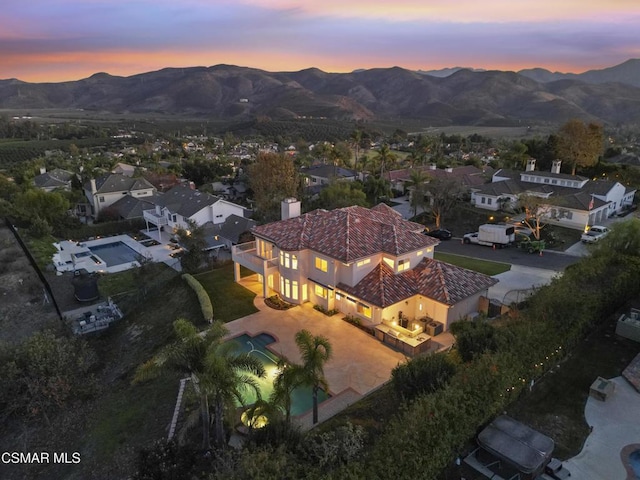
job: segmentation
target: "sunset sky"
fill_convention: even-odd
[[[292,71],[315,66],[327,72],[346,72],[362,68],[401,66],[405,68],[427,70],[458,66],[506,70],[541,67],[554,71],[579,72],[616,65],[630,58],[640,58],[640,0],[489,0],[482,2],[475,0],[179,0],[3,0],[0,18],[0,79],[16,78],[33,82],[55,82],[85,78],[99,71],[124,76],[170,67],[210,66],[222,63],[253,67],[271,71]]]

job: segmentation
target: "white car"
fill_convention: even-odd
[[[594,243],[602,239],[608,234],[609,230],[607,227],[596,225],[590,227],[583,235],[582,233],[581,240],[584,243]]]

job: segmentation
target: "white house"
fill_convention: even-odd
[[[154,200],[155,208],[143,211],[143,215],[148,229],[150,224],[161,230],[174,231],[178,229],[188,229],[188,222],[191,221],[200,226],[210,222],[214,224],[222,224],[229,216],[234,215],[244,217],[245,209],[241,206],[215,196],[191,188],[185,185],[177,185],[166,192],[158,195]]]
[[[502,169],[495,172],[490,183],[472,188],[471,203],[479,208],[495,211],[515,205],[521,195],[531,195],[551,200],[545,209],[547,221],[572,228],[582,229],[587,225],[600,223],[607,218],[614,215],[632,204],[636,191],[635,189],[626,187],[617,181],[601,180],[591,180],[582,176],[560,173],[561,161],[554,161],[550,172],[535,171],[535,159],[530,159],[524,172]]]

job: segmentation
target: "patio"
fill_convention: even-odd
[[[387,382],[394,367],[409,360],[405,355],[386,346],[374,337],[342,320],[343,314],[339,313],[330,317],[314,309],[312,304],[308,303],[285,310],[275,310],[265,305],[261,285],[257,280],[256,275],[242,278],[241,285],[256,293],[254,304],[260,311],[226,324],[231,337],[246,333],[253,335],[268,333],[276,338],[276,342],[268,347],[276,354],[296,362],[300,361],[299,352],[294,340],[295,333],[305,328],[315,335],[322,335],[328,338],[333,348],[333,357],[325,366],[325,374],[329,384],[332,398],[322,403],[319,409],[319,420],[324,421]],[[433,342],[432,351],[450,348],[454,338],[447,332],[438,336]],[[310,413],[301,416],[298,420],[304,428],[311,428]]]

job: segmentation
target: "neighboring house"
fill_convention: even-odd
[[[155,208],[143,211],[143,216],[147,224],[147,230],[151,224],[162,230],[174,231],[178,229],[189,229],[189,220],[200,226],[210,222],[214,224],[222,224],[230,215],[244,216],[245,211],[244,207],[225,200],[219,197],[202,192],[185,185],[179,185],[162,194],[158,194],[154,200]]]
[[[110,206],[109,209],[113,210],[118,215],[119,219],[128,220],[139,218],[143,218],[143,211],[155,208],[155,204],[154,201],[156,197],[155,195],[146,197],[134,197],[129,195],[125,195]]]
[[[71,185],[74,174],[71,172],[57,168],[47,173],[44,168],[40,170],[41,174],[33,178],[34,186],[44,191],[49,192],[60,189],[65,190],[71,190]]]
[[[135,175],[135,171],[136,167],[128,164],[122,163],[117,163],[113,170],[112,169],[112,173],[115,173],[124,175],[128,177],[132,177]]]
[[[169,190],[175,186],[184,183],[185,181],[180,179],[173,173],[159,173],[147,171],[143,173],[143,177],[156,188],[158,192],[165,192]]]
[[[305,186],[328,185],[332,180],[351,181],[358,179],[358,173],[354,170],[332,165],[320,164],[301,169],[300,173],[305,179]]]
[[[243,234],[251,231],[257,224],[254,220],[236,215],[232,213],[223,223],[215,224],[208,222],[203,225],[208,248],[214,248],[219,245],[219,246],[230,250],[235,245],[239,243]]]
[[[288,198],[283,204],[283,220],[252,228],[256,241],[235,246],[232,251],[236,281],[240,281],[240,265],[257,273],[265,298],[277,292],[285,301],[295,304],[310,302],[328,310],[335,309],[358,318],[365,324],[378,328],[392,328],[397,332],[422,331],[427,320],[432,319],[442,323],[446,331],[451,323],[477,311],[479,299],[497,280],[490,277],[432,259],[437,240],[422,233],[425,226],[404,220],[400,214],[383,203],[370,209],[354,206],[328,211],[319,209],[299,216],[300,203]]]
[[[544,216],[549,221],[568,227],[582,229],[587,225],[597,224],[630,206],[637,190],[623,186],[620,182],[604,180],[591,180],[582,176],[560,173],[561,161],[554,161],[550,172],[535,171],[535,159],[530,159],[524,172],[502,169],[495,172],[491,183],[472,189],[471,203],[477,207],[494,211],[515,206],[522,195],[531,195],[550,200]]]
[[[85,195],[91,207],[91,213],[94,218],[97,218],[101,211],[110,206],[122,198],[127,195],[131,196],[135,198],[152,196],[156,191],[155,187],[144,178],[131,178],[121,174],[109,173],[96,179],[92,179],[84,185],[84,189]]]

